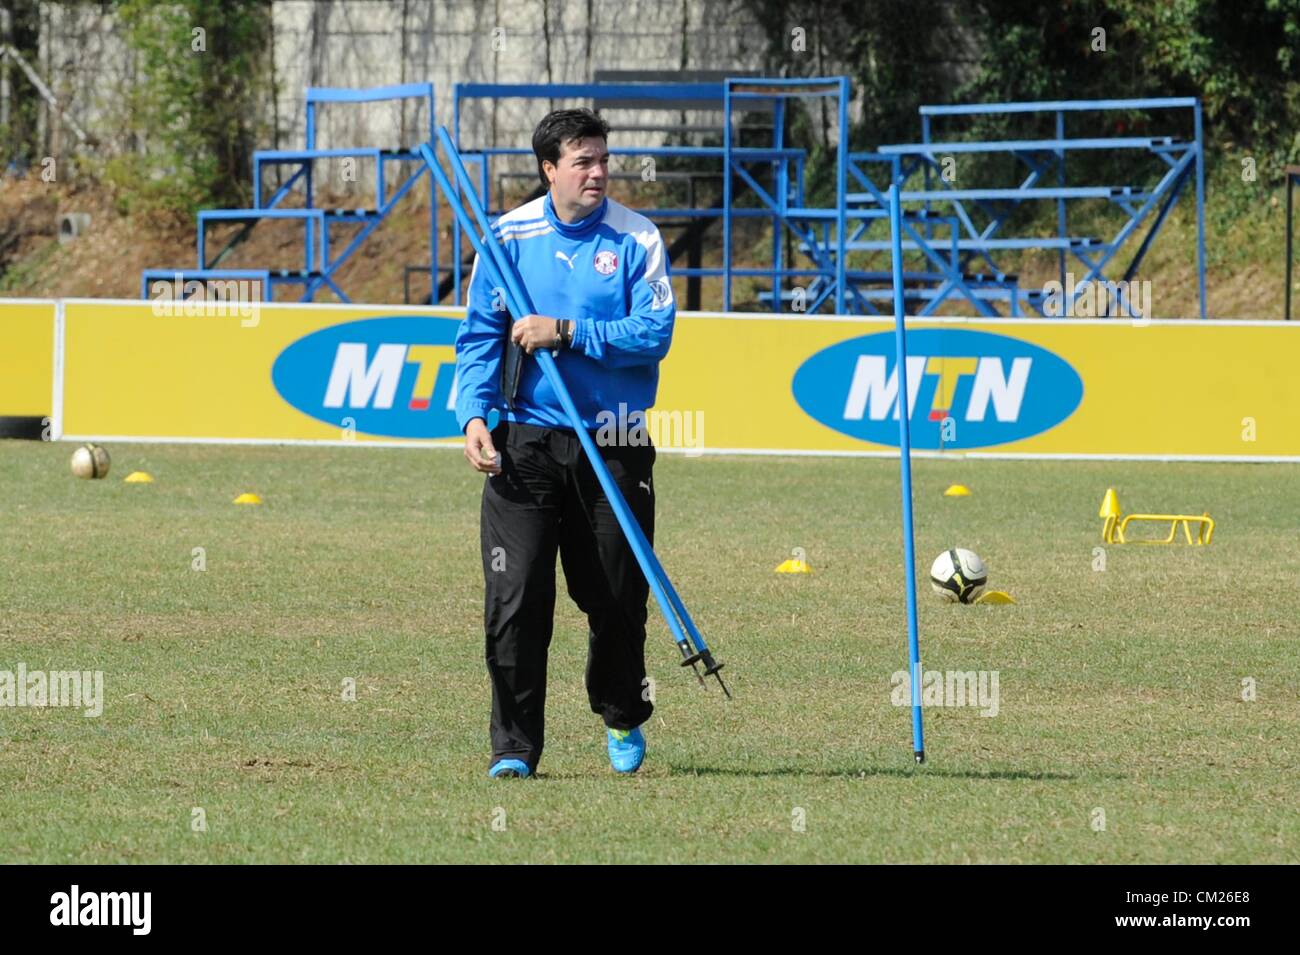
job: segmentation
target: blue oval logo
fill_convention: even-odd
[[[273,385],[282,398],[300,412],[320,421],[368,435],[401,438],[440,438],[460,436],[454,413],[455,337],[460,323],[455,319],[427,316],[376,317],[332,326],[311,333],[287,346],[275,360],[271,373]]]
[[[1008,336],[957,328],[919,328],[906,331],[910,441],[915,450],[963,450],[1003,445],[1045,432],[1067,420],[1083,398],[1083,380],[1068,362],[1044,348]],[[898,377],[895,358],[895,333],[890,330],[838,343],[811,356],[795,373],[792,383],[794,399],[804,412],[822,424],[848,436],[881,445],[898,447]]]

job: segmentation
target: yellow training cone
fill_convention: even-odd
[[[1000,591],[986,591],[974,602],[999,605],[1002,604],[1015,604],[1016,602],[1008,593]]]
[[[1102,518],[1118,518],[1121,514],[1120,505],[1114,488],[1109,488],[1106,492],[1102,502],[1098,516]]]
[[[944,496],[969,496],[971,492],[968,487],[960,484],[953,484],[944,491]]]
[[[140,471],[135,471],[124,477],[124,483],[153,483],[154,480],[151,475],[146,472]]]
[[[808,565],[806,561],[797,559],[787,559],[778,566],[775,570],[776,573],[791,574],[808,574],[812,573],[812,568]]]
[[[263,504],[262,499],[257,494],[249,492],[244,492],[234,499],[234,504]]]

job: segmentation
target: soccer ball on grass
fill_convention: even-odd
[[[110,459],[107,450],[101,446],[94,444],[84,444],[76,449],[72,456],[70,464],[72,473],[79,478],[90,479],[104,478],[108,473],[110,466]]]
[[[983,562],[974,552],[963,548],[954,548],[941,553],[933,562],[931,570],[931,581],[934,591],[946,601],[967,604],[975,602],[984,591],[987,583],[987,571]]]

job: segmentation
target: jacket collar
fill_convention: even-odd
[[[547,220],[559,234],[572,238],[580,238],[591,234],[603,220],[608,207],[609,200],[607,195],[603,200],[601,204],[586,217],[573,223],[568,223],[561,221],[555,211],[549,190],[544,198],[544,213]]]

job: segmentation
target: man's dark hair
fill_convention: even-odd
[[[541,164],[546,160],[558,166],[563,144],[589,137],[608,139],[609,124],[591,109],[580,108],[551,111],[539,122],[533,134],[532,146],[537,159],[539,177],[544,187],[550,185]]]

